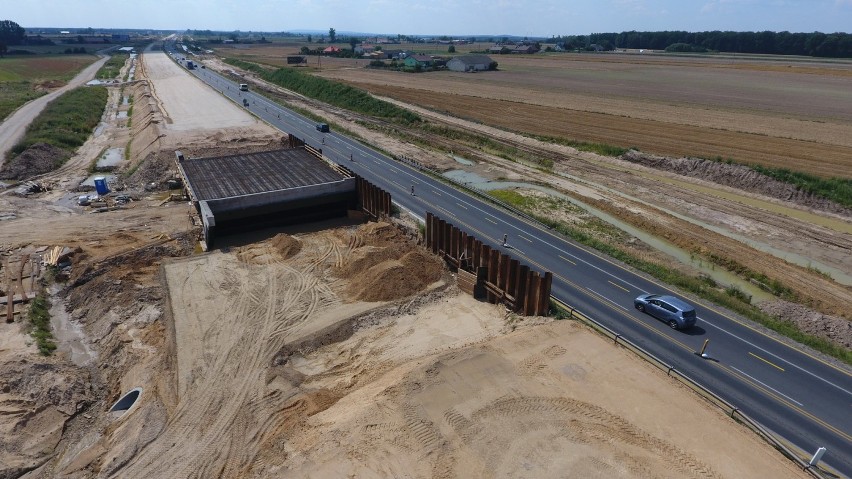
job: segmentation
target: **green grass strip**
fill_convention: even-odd
[[[791,184],[803,191],[828,199],[846,207],[852,207],[852,179],[846,178],[822,178],[805,173],[793,171],[785,168],[773,168],[757,165],[749,165],[749,167],[756,171],[779,181]]]
[[[108,94],[105,87],[80,87],[66,93],[49,103],[40,115],[27,128],[24,138],[12,148],[12,155],[16,156],[31,146],[37,143],[46,143],[63,149],[72,153],[79,147],[83,145],[99,122],[107,102]]]
[[[116,79],[130,54],[118,53],[110,56],[110,59],[100,68],[95,77],[100,80],[109,80]]]
[[[0,83],[0,122],[18,108],[28,102],[47,93],[44,91],[38,91],[34,90],[33,85],[28,81],[4,81]]]
[[[727,292],[719,291],[716,286],[706,279],[690,276],[662,265],[643,260],[611,244],[602,241],[581,230],[544,216],[535,214],[531,208],[534,204],[531,199],[512,191],[496,190],[488,193],[493,197],[516,207],[541,223],[573,240],[590,247],[652,276],[662,282],[690,292],[704,299],[733,311],[787,337],[848,364],[852,364],[852,351],[832,343],[825,339],[804,333],[792,322],[780,320],[761,311],[756,307],[744,301],[741,295],[734,291]]]
[[[40,353],[45,356],[52,354],[57,347],[53,339],[51,328],[51,317],[49,312],[51,305],[49,301],[43,294],[39,294],[29,305],[28,317],[30,329],[30,334],[35,340]]]
[[[226,59],[225,62],[235,66],[258,74],[265,80],[311,98],[342,108],[359,113],[400,122],[404,124],[414,124],[422,121],[418,115],[390,103],[375,98],[365,91],[342,83],[311,75],[292,68],[281,68],[274,70],[269,70],[256,64],[234,59]]]

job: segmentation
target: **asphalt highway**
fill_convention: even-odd
[[[343,165],[392,194],[395,203],[421,218],[429,211],[495,247],[501,247],[503,235],[508,235],[507,253],[541,272],[554,272],[552,296],[602,323],[714,392],[759,422],[807,460],[820,446],[828,449],[819,466],[832,473],[852,477],[852,368],[826,360],[800,346],[781,340],[744,320],[702,300],[692,298],[545,228],[438,180],[404,163],[397,161],[337,132],[321,133],[315,129],[315,122],[281,106],[254,92],[240,92],[237,84],[206,68],[188,71],[241,106],[248,99],[248,110],[273,126],[303,139],[333,161]],[[668,294],[682,298],[696,307],[698,318],[697,326],[687,331],[672,330],[664,323],[634,309],[632,299],[643,293]],[[697,354],[706,339],[710,340],[706,360]],[[678,404],[671,404],[671,415],[679,414]]]

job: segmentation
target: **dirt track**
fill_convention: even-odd
[[[65,86],[27,103],[20,108],[0,123],[0,167],[2,167],[7,154],[11,149],[22,137],[28,125],[38,116],[48,103],[64,93],[81,85],[92,79],[96,73],[109,57],[102,57],[81,71]]]

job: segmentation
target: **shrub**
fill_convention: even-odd
[[[43,294],[39,294],[30,304],[28,315],[30,334],[35,340],[40,353],[46,356],[51,354],[57,347],[53,340],[51,329],[49,312],[51,305],[48,299]]]

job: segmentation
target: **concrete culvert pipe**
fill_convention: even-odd
[[[142,394],[142,388],[137,387],[128,392],[122,397],[110,408],[109,412],[114,413],[119,416],[122,415],[132,408]]]

